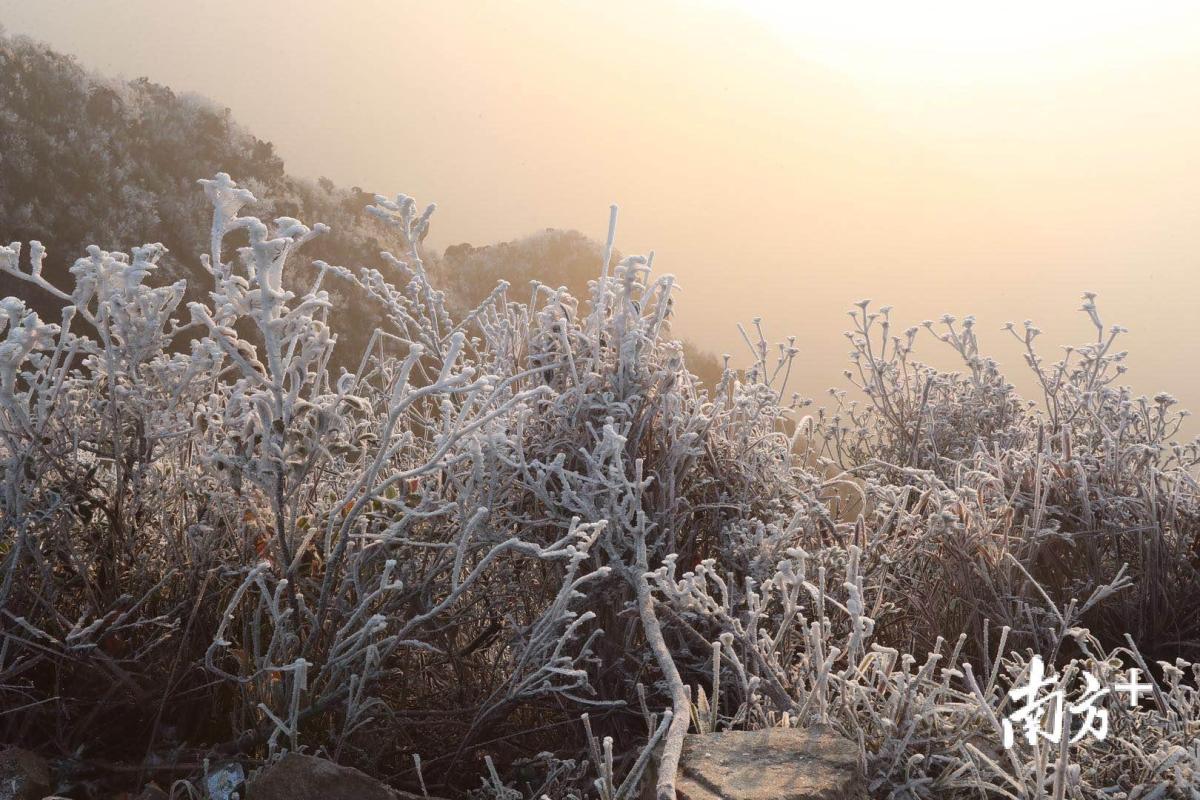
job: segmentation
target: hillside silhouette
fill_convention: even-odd
[[[188,279],[187,300],[196,300],[208,282],[198,258],[207,251],[212,209],[196,185],[197,178],[227,171],[259,200],[248,210],[262,218],[291,217],[331,227],[305,249],[309,258],[355,270],[363,266],[384,269],[379,251],[404,252],[404,242],[364,210],[376,195],[359,187],[342,187],[323,177],[314,180],[289,174],[273,145],[242,127],[227,108],[200,95],[176,92],[145,77],[124,81],[106,77],[82,67],[75,59],[27,37],[5,35],[0,28],[0,241],[40,241],[48,248],[44,274],[55,286],[70,286],[70,267],[92,243],[110,251],[125,251],[148,242],[161,242],[167,249],[154,284]],[[582,299],[602,255],[602,246],[577,231],[547,229],[511,242],[479,246],[461,244],[425,255],[430,272],[440,273],[451,307],[468,308],[483,299],[502,278],[513,285],[513,300],[526,301],[529,280],[565,287]],[[330,321],[341,342],[335,359],[344,365],[356,365],[371,331],[383,321],[353,285],[331,283],[328,288],[339,299],[360,311]],[[44,318],[57,319],[59,303],[45,291],[0,273],[0,296],[21,295]],[[686,344],[689,366],[711,385],[720,375],[718,359]],[[293,279],[301,283],[312,275],[298,274]]]

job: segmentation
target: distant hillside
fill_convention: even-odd
[[[39,240],[49,249],[44,274],[59,286],[70,287],[69,268],[90,243],[121,252],[152,240],[163,243],[170,251],[155,282],[188,278],[189,299],[198,299],[208,288],[208,276],[200,271],[199,255],[207,251],[212,207],[195,181],[226,171],[261,201],[246,211],[264,219],[286,216],[328,224],[332,231],[306,246],[306,256],[346,267],[380,266],[380,250],[403,253],[403,242],[365,211],[375,192],[339,187],[327,179],[311,180],[289,175],[271,143],[258,138],[234,121],[228,109],[195,94],[180,94],[144,78],[125,82],[100,76],[80,66],[75,59],[25,37],[0,33],[0,242]],[[518,289],[513,298],[522,301],[529,280],[535,277],[583,296],[600,263],[601,245],[574,231],[548,230],[515,242],[483,247],[460,245],[428,256],[429,265],[457,306],[467,305],[487,294],[501,277]],[[356,363],[371,330],[379,323],[372,303],[350,295],[352,288],[330,280],[325,286],[334,294],[347,292],[337,307],[355,307],[353,318],[335,314],[331,322],[341,341],[336,356],[342,363]],[[48,320],[57,320],[59,304],[30,285],[0,274],[0,296],[22,296]],[[710,382],[719,371],[715,358],[690,352],[689,363]]]
[[[89,244],[122,251],[149,241],[160,241],[170,250],[157,281],[187,278],[191,300],[207,290],[207,276],[200,272],[199,255],[206,251],[211,206],[195,182],[218,171],[229,172],[261,200],[251,211],[262,218],[289,216],[330,225],[331,233],[313,242],[305,251],[312,257],[351,267],[378,262],[378,251],[401,247],[387,229],[361,211],[373,196],[360,190],[337,188],[329,180],[311,181],[289,176],[271,144],[248,133],[232,119],[229,111],[200,96],[178,94],[145,78],[124,82],[104,78],[82,68],[74,59],[27,38],[0,36],[0,238],[5,242],[39,240],[49,249],[44,274],[59,286],[70,286],[69,268]],[[35,287],[0,275],[0,296],[19,294],[50,319],[57,319],[57,304]],[[372,319],[358,316],[353,327],[335,325],[348,351],[370,330]],[[331,284],[330,291],[347,290]]]

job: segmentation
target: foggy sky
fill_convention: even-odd
[[[999,330],[1004,321],[1036,320],[1047,352],[1090,335],[1078,295],[1095,290],[1106,322],[1129,326],[1130,380],[1140,392],[1167,390],[1200,411],[1196,293],[1200,276],[1200,15],[1173,13],[1088,25],[1086,19],[1030,17],[1028,43],[1021,22],[993,41],[982,27],[1012,20],[960,20],[962,37],[943,47],[937,26],[914,24],[908,39],[894,41],[886,23],[856,31],[854,17],[818,24],[758,2],[750,13],[730,3],[475,3],[279,0],[0,0],[0,21],[10,33],[29,33],[104,73],[150,79],[213,98],[252,132],[275,143],[290,172],[439,203],[431,240],[435,246],[511,239],[544,227],[576,228],[602,240],[610,202],[621,206],[617,245],[626,253],[655,249],[657,269],[675,274],[684,288],[676,330],[717,352],[740,352],[735,323],[761,315],[772,336],[797,335],[802,364],[794,388],[811,397],[842,381],[848,306],[861,297],[892,305],[901,328],[948,312],[978,316],[984,347],[1017,372],[1017,349]],[[942,345],[926,338],[920,351],[937,354]]]

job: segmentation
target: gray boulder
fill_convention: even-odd
[[[357,769],[340,765],[328,760],[306,755],[290,753],[278,761],[264,768],[252,777],[246,785],[245,800],[407,800],[416,796],[394,790]]]
[[[861,770],[857,745],[833,733],[819,729],[768,729],[759,731],[736,731],[705,735],[688,735],[684,742],[676,788],[678,800],[867,800],[866,783]]]

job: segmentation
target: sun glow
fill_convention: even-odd
[[[1200,6],[1182,2],[1136,3],[1063,1],[1050,3],[1025,0],[1003,3],[964,2],[960,0],[921,0],[917,2],[790,2],[786,0],[730,0],[730,4],[755,18],[789,42],[804,57],[857,78],[886,82],[939,82],[1016,81],[1085,70],[1102,61],[1120,61],[1132,54],[1162,56],[1178,50],[1194,50],[1200,30]]]

